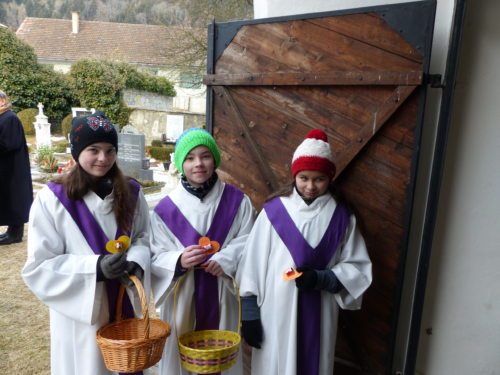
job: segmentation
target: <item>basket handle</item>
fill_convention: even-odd
[[[134,275],[129,275],[130,280],[134,283],[140,300],[143,317],[145,322],[144,329],[144,338],[148,340],[150,332],[149,309],[143,286],[138,277]],[[119,290],[117,301],[117,305],[115,315],[115,321],[118,322],[123,319],[122,311],[124,292],[125,294],[125,285],[121,283]]]
[[[177,303],[178,293],[182,280],[187,277],[188,272],[178,278],[174,287],[173,308],[173,325],[175,329],[177,336],[177,331],[176,326],[177,328],[176,317]],[[232,281],[236,296],[238,303],[238,314],[237,333],[240,334],[242,313],[241,299],[239,295],[239,289],[237,284],[234,278],[228,276]]]

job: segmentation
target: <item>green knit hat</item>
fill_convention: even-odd
[[[203,129],[199,128],[190,128],[183,132],[177,140],[174,152],[174,162],[177,170],[184,174],[183,168],[183,164],[187,156],[191,150],[199,146],[206,146],[210,151],[213,156],[215,164],[215,168],[218,168],[221,159],[220,152],[216,143],[215,140],[210,133]]]

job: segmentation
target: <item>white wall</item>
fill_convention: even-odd
[[[468,15],[465,26],[461,57],[461,65],[457,82],[452,121],[449,137],[429,274],[422,323],[422,330],[417,360],[417,373],[428,375],[459,375],[500,374],[500,167],[496,165],[500,160],[500,24],[500,2],[496,0],[468,1]],[[409,261],[417,260],[434,141],[440,102],[440,89],[429,89],[416,194],[417,209],[413,219],[414,225],[410,234]],[[272,17],[405,2],[406,1],[334,0],[254,0],[254,18]],[[430,72],[444,75],[454,7],[454,0],[437,0],[437,11]],[[411,271],[406,275],[401,315],[396,346],[395,371],[404,361],[407,325],[409,319],[414,275]]]
[[[419,351],[418,366],[419,374],[439,375],[472,374],[500,374],[500,168],[496,165],[500,160],[500,42],[500,24],[497,19],[500,14],[500,3],[496,0],[469,1],[461,53],[459,75],[457,81],[452,124],[450,130],[443,182],[440,197],[439,212],[435,235],[422,324],[423,332],[427,328],[432,328],[432,336],[422,332]]]
[[[415,0],[330,0],[254,0],[254,18],[261,18],[300,14],[312,13],[335,10],[348,9],[371,6],[400,3],[413,1]]]

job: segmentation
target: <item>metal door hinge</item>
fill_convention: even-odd
[[[442,75],[440,74],[425,74],[424,77],[424,84],[428,84],[429,85],[433,88],[444,88],[445,84],[442,80]]]

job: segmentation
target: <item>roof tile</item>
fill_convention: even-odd
[[[67,61],[71,63],[84,58],[110,59],[135,64],[159,66],[164,66],[168,64],[165,52],[174,40],[181,36],[182,29],[178,27],[89,21],[79,21],[79,30],[77,34],[72,33],[72,20],[27,17],[20,26],[16,33],[19,38],[33,47],[39,59],[58,61]]]

